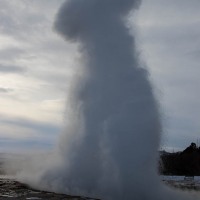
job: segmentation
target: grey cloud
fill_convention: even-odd
[[[0,93],[8,93],[14,90],[11,90],[13,89],[7,88],[0,87]]]
[[[146,37],[142,38],[147,40],[144,42],[154,42],[163,44],[165,41],[165,45],[169,46],[175,42],[184,43],[184,44],[193,41],[199,40],[200,30],[200,21],[198,20],[200,16],[199,12],[200,2],[195,0],[189,1],[183,1],[177,0],[172,2],[172,1],[157,0],[153,0],[153,7],[152,5],[152,1],[144,1],[139,15],[142,20],[141,22],[145,24],[142,28],[142,35]]]
[[[151,20],[151,17],[154,17],[158,21],[162,20],[161,24],[166,22],[167,21],[171,23],[172,24],[177,22],[177,20],[182,22],[183,23],[190,21],[191,18],[194,17],[198,20],[199,19],[195,17],[199,15],[200,0],[190,0],[192,1],[184,0],[174,0],[176,1],[170,0],[167,1],[163,0],[150,0],[152,1],[145,0],[147,1],[143,1],[143,3],[139,12],[144,12],[143,14],[149,19],[147,20]],[[183,14],[185,17],[184,19],[182,16]],[[150,18],[147,17],[151,16],[150,17]]]
[[[28,2],[18,1],[19,3],[17,6],[15,1],[10,1],[2,0],[0,3],[0,7],[3,8],[0,12],[0,22],[1,26],[0,27],[0,32],[3,34],[7,34],[5,35],[10,36],[22,42],[30,40],[30,38],[36,37],[40,31],[37,30],[41,30],[41,28],[46,28],[42,25],[44,25],[44,21],[48,21],[48,20],[45,15],[32,7],[33,5]]]
[[[31,120],[20,118],[14,118],[10,117],[10,118],[4,116],[0,116],[0,124],[7,124],[9,126],[14,125],[19,127],[23,127],[26,128],[31,129],[40,133],[43,135],[51,136],[55,136],[60,132],[60,128],[58,126],[51,123],[47,123]]]
[[[15,26],[14,17],[13,19],[11,14],[10,16],[10,12],[0,12],[0,16],[1,16],[0,20],[1,26],[0,31],[4,33],[8,33],[6,34],[12,33],[15,28],[16,30],[16,24]]]
[[[10,156],[12,152],[13,152],[16,158],[16,152],[27,152],[27,150],[31,151],[44,150],[49,150],[53,149],[54,143],[55,142],[49,139],[45,140],[42,140],[38,138],[21,139],[4,138],[0,137],[0,151],[3,152],[9,152],[9,154]]]
[[[61,130],[58,126],[51,123],[45,123],[37,121],[20,118],[8,117],[9,116],[0,115],[0,133],[2,131],[1,126],[4,126],[13,127],[13,132],[20,133],[22,132],[24,135],[24,130],[28,137],[19,137],[10,137],[6,137],[6,135],[0,135],[0,151],[7,151],[12,152],[12,151],[16,152],[16,150],[24,151],[31,150],[40,150],[38,149],[45,150],[43,149],[50,150],[55,144],[56,138],[58,134]],[[30,133],[36,133],[32,135]]]
[[[27,70],[25,68],[20,66],[14,65],[8,65],[0,64],[0,73],[6,73],[4,74],[13,73],[18,73],[16,74],[21,73],[23,73]]]
[[[12,60],[18,58],[24,53],[26,52],[22,49],[18,48],[4,48],[6,49],[1,49],[0,52],[0,59],[3,60]]]
[[[163,120],[164,132],[162,139],[162,146],[165,146],[183,149],[191,142],[196,140],[200,129],[198,120],[200,117],[199,101],[197,100],[200,98],[199,87],[200,83],[199,78],[200,70],[199,65],[200,53],[199,49],[200,43],[200,14],[199,10],[200,6],[200,1],[196,0],[189,1],[185,0],[168,1],[162,0],[152,0],[150,1],[144,1],[138,15],[140,31],[139,37],[140,47],[142,49],[142,53],[145,57],[147,64],[151,71],[151,76],[154,81],[156,86],[162,91],[162,99],[161,104],[164,114]]]
[[[166,56],[170,55],[169,54],[173,57],[177,57],[177,55],[181,55],[183,56],[189,52],[199,50],[200,40],[200,36],[199,38],[200,32],[200,22],[198,23],[194,23],[190,22],[192,23],[184,24],[185,25],[179,24],[171,25],[169,24],[161,26],[156,24],[151,26],[142,28],[142,33],[140,37],[142,37],[142,43],[150,46],[155,48],[153,48],[154,52],[156,50],[157,55],[156,58],[160,54]],[[143,51],[147,50],[145,46]],[[185,58],[183,57],[182,61]]]
[[[22,42],[22,43],[27,42],[36,43],[42,41],[43,37],[47,40],[48,35],[45,36],[43,35],[52,28],[53,18],[59,6],[64,0],[56,0],[58,1],[52,0],[34,1],[32,0],[28,1],[18,0],[17,3],[14,1],[0,0],[0,33],[10,36],[15,39]],[[41,35],[41,32],[45,33]]]
[[[200,50],[198,49],[196,49],[196,50],[188,52],[186,55],[187,56],[191,56],[193,58],[200,60]]]

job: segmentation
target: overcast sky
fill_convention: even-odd
[[[17,151],[39,149],[51,149],[55,144],[58,136],[62,129],[64,122],[64,111],[67,97],[67,93],[74,75],[79,72],[80,62],[80,57],[75,45],[65,42],[53,29],[53,22],[57,11],[63,0],[0,0],[0,151]],[[146,64],[150,73],[150,77],[155,88],[155,93],[160,103],[162,114],[163,130],[162,147],[166,149],[175,150],[183,149],[193,142],[200,141],[200,91],[199,89],[200,81],[199,77],[200,73],[200,0],[143,0],[143,3],[139,11],[128,20],[130,24],[137,24],[132,28],[136,31],[138,48],[140,50],[142,59]]]

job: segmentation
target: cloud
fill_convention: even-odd
[[[46,84],[51,85],[52,89],[51,94],[53,95],[58,93],[57,90],[61,90],[62,94],[65,89],[64,82],[68,85],[69,80],[71,80],[72,75],[77,68],[77,62],[73,62],[79,59],[72,49],[75,49],[74,45],[63,43],[62,39],[54,32],[52,27],[55,15],[62,0],[57,1],[45,0],[41,2],[37,1],[28,1],[28,2],[20,0],[18,2],[2,0],[0,3],[2,10],[0,10],[0,21],[3,20],[0,29],[0,40],[3,44],[3,47],[0,47],[0,58],[3,64],[8,66],[6,68],[0,69],[0,73],[22,73],[26,72],[27,79],[25,85],[27,85],[29,81],[34,82],[35,85],[41,84]],[[13,78],[18,82],[18,78]],[[38,90],[43,90],[43,87]],[[12,12],[12,15],[8,14]]]
[[[1,15],[0,22],[1,23],[0,32],[4,34],[9,35],[13,37],[21,40],[28,39],[31,35],[36,34],[37,27],[41,25],[43,21],[45,16],[33,10],[28,3],[22,1],[18,1],[17,3],[13,1],[7,2],[9,1],[2,0],[0,4],[3,9],[1,9],[0,14]],[[27,32],[29,33],[29,37],[27,37]],[[25,13],[27,17],[24,17]],[[11,16],[10,12],[11,13],[13,14]],[[27,31],[22,31],[22,30],[26,30]]]
[[[199,61],[200,59],[200,49],[196,49],[196,50],[190,52],[189,51],[187,55]]]
[[[39,144],[45,143],[45,138],[53,144],[56,139],[56,135],[60,129],[62,121],[64,109],[64,103],[63,99],[67,96],[65,88],[69,88],[69,80],[71,80],[75,70],[79,69],[74,61],[78,59],[76,54],[73,55],[72,49],[77,48],[72,45],[65,44],[61,38],[54,32],[52,27],[55,15],[62,0],[25,1],[23,0],[14,1],[0,0],[0,41],[1,45],[0,50],[0,92],[1,96],[0,103],[2,105],[1,112],[2,114],[0,126],[0,138],[6,137],[14,140],[17,139],[25,141],[27,137],[32,141],[40,138]],[[12,144],[7,142],[11,148]],[[10,88],[12,88],[12,93]]]
[[[4,48],[0,50],[0,59],[3,60],[11,60],[13,61],[18,58],[25,53],[25,50],[22,49],[17,47],[6,47],[8,48]]]
[[[51,29],[51,25],[53,20],[53,18],[56,13],[59,6],[62,1],[62,0],[55,1],[53,0],[47,0],[49,1],[43,0],[42,2],[38,1],[34,1],[32,0],[28,1],[18,0],[17,2],[13,1],[1,0],[0,5],[1,8],[0,13],[0,24],[1,24],[0,28],[0,32],[3,34],[8,35],[22,42],[28,42],[31,38],[34,43],[41,42],[33,39],[40,36],[40,31],[42,28],[44,33],[44,30]]]
[[[13,91],[13,89],[0,87],[0,93],[8,93],[12,91]]]
[[[21,118],[14,118],[10,116],[2,116],[1,114],[0,119],[0,151],[7,151],[19,149],[32,149],[35,147],[41,149],[49,149],[53,147],[55,145],[57,136],[61,131],[60,127],[55,124],[51,123],[47,123],[33,120],[29,120]]]
[[[3,153],[1,152],[17,153],[22,153],[27,152],[25,153],[31,152],[35,152],[40,151],[44,152],[44,150],[49,150],[53,149],[54,144],[55,143],[49,140],[44,140],[28,139],[20,140],[9,138],[1,138],[0,141],[0,152]]]
[[[11,117],[7,118],[4,116],[0,116],[1,121],[0,124],[7,124],[9,126],[16,126],[25,128],[33,130],[36,132],[44,134],[49,136],[52,135],[57,134],[60,130],[60,128],[58,126],[51,123],[47,123],[38,121],[25,119],[21,118],[13,118]]]
[[[138,43],[144,58],[151,72],[151,78],[158,89],[158,98],[161,99],[160,103],[165,116],[163,118],[164,129],[163,144],[165,145],[177,147],[184,149],[188,144],[198,138],[199,127],[198,122],[200,116],[199,101],[200,95],[198,87],[200,84],[199,74],[200,74],[199,62],[200,28],[200,12],[199,14],[200,1],[194,0],[190,1],[182,0],[184,1],[177,0],[175,1],[154,0],[150,1],[143,1],[143,3],[137,17],[139,26]]]
[[[0,64],[0,73],[5,73],[3,74],[11,73],[15,73],[20,74],[25,72],[27,70],[23,67],[14,65],[8,65]]]

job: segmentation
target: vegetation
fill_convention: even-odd
[[[160,152],[159,170],[160,174],[167,175],[175,175],[194,176],[200,176],[200,148],[197,147],[195,143],[190,143],[192,144],[183,151],[182,152],[170,153],[164,151]]]

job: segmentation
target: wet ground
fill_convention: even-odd
[[[171,187],[178,189],[185,190],[196,191],[200,192],[200,183],[197,183],[194,181],[180,180],[182,181],[172,180],[167,180],[163,181],[165,184]]]
[[[32,189],[26,185],[14,180],[15,179],[0,178],[0,200],[9,200],[7,199],[16,200],[59,200],[93,200],[95,199],[85,197],[75,196],[71,196],[63,194],[58,194],[49,192],[41,191],[36,190]]]
[[[9,200],[7,199],[14,200],[63,200],[96,200],[94,199],[85,197],[75,196],[71,196],[64,194],[60,194],[44,191],[35,190],[31,188],[27,185],[20,183],[13,178],[13,177],[5,175],[4,168],[2,167],[2,163],[11,155],[1,154],[0,152],[0,200]],[[193,179],[191,179],[191,177],[186,178],[185,176],[160,176],[162,181],[169,186],[175,188],[183,190],[194,190],[200,192],[200,176],[198,177],[193,177]],[[13,158],[17,157],[18,160],[19,158],[15,154]]]
[[[0,200],[9,200],[7,199],[16,200],[67,200],[96,200],[91,198],[85,197],[75,196],[71,196],[64,194],[59,194],[50,192],[35,190],[31,188],[27,185],[21,183],[12,178],[5,176],[0,176]],[[200,192],[200,179],[189,180],[185,180],[182,178],[178,177],[163,177],[163,182],[171,187],[183,190],[194,190]]]
[[[187,190],[200,192],[200,176],[166,176],[162,175],[160,176],[162,181],[167,185],[174,188],[183,190]]]

